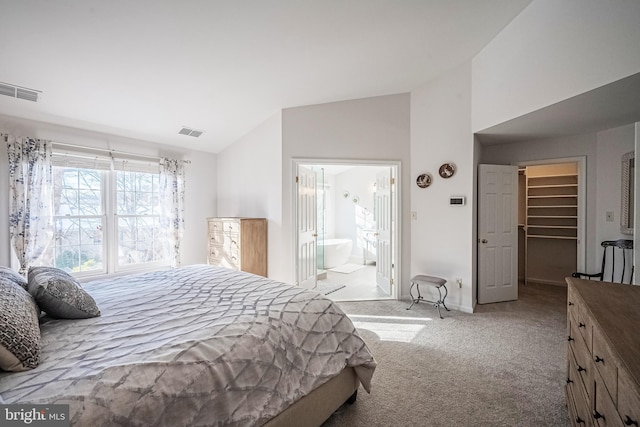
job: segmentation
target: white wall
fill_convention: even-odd
[[[328,186],[328,191],[325,200],[325,238],[336,238],[336,207],[339,200],[345,198],[341,195],[343,194],[343,189],[336,186],[336,175],[325,175],[324,181]]]
[[[268,276],[274,280],[289,281],[288,270],[280,259],[280,254],[285,250],[282,235],[284,231],[289,232],[288,224],[284,227],[282,216],[282,152],[281,113],[276,113],[242,138],[217,155],[217,165],[218,196],[217,211],[219,216],[268,218]]]
[[[411,193],[411,211],[417,212],[417,220],[411,221],[411,275],[422,274],[438,276],[448,280],[449,295],[446,301],[447,305],[468,312],[473,311],[475,280],[473,270],[475,215],[474,211],[475,177],[474,137],[471,131],[471,69],[470,62],[411,92],[411,181],[409,185]],[[458,170],[452,178],[444,179],[438,175],[438,168],[445,162],[454,162]],[[415,178],[426,171],[433,176],[433,183],[425,189],[416,186]],[[453,195],[466,196],[466,206],[449,206],[449,198]],[[462,288],[458,288],[455,278],[462,278]]]
[[[586,190],[587,194],[586,213],[586,272],[599,272],[602,255],[601,241],[630,237],[620,234],[621,172],[621,160],[624,153],[634,150],[634,125],[631,124],[597,133],[554,139],[491,145],[482,147],[482,163],[497,164],[515,164],[519,162],[546,160],[571,157],[586,156],[587,161],[586,172]],[[606,222],[606,211],[614,211],[614,222]]]
[[[289,271],[289,281],[293,283],[294,273],[293,237],[294,233],[293,206],[293,159],[393,160],[401,162],[400,186],[404,189],[401,200],[402,270],[402,292],[407,295],[409,284],[409,257],[411,236],[409,230],[409,189],[411,185],[410,168],[410,97],[408,93],[370,98],[293,108],[283,110],[283,126],[282,130],[283,152],[283,178],[282,183],[283,205],[283,223],[289,228],[281,234],[285,250],[276,255]]]
[[[636,0],[535,0],[502,31],[473,59],[472,84],[472,130],[476,132],[640,72],[640,2]]]
[[[634,150],[635,125],[631,124],[597,133],[597,158],[596,162],[598,174],[597,184],[595,217],[596,221],[596,243],[606,240],[629,239],[633,236],[620,234],[621,197],[622,197],[621,184],[622,165],[621,161],[624,154]],[[602,248],[598,246],[594,261],[597,267],[601,261]],[[606,222],[606,211],[614,212],[614,222]]]
[[[366,248],[365,234],[362,232],[366,229],[375,229],[374,212],[373,185],[376,181],[377,173],[386,168],[373,166],[358,166],[350,170],[338,174],[335,178],[337,194],[335,209],[336,238],[348,238],[353,241],[352,252],[351,256],[359,262],[363,262],[363,252]],[[343,190],[348,190],[351,196],[347,198],[342,197]],[[353,201],[354,197],[358,197],[359,201],[356,205]]]
[[[522,162],[586,156],[586,267],[589,272],[599,268],[598,264],[594,262],[597,256],[600,241],[598,231],[600,224],[604,219],[604,215],[597,215],[597,199],[602,196],[601,192],[619,192],[620,176],[600,167],[598,163],[598,137],[595,133],[561,138],[483,146],[481,162],[491,164],[515,164]],[[599,182],[607,183],[605,191],[604,185],[599,187]]]
[[[182,150],[172,147],[162,146],[145,141],[135,140],[44,123],[0,116],[0,132],[21,136],[27,136],[89,147],[117,150],[138,154],[154,156],[164,156],[191,160],[191,164],[186,166],[185,209],[185,231],[182,244],[183,252],[182,260],[184,265],[206,262],[207,247],[206,228],[206,217],[215,215],[216,179],[212,165],[215,165],[216,156],[208,153]],[[0,265],[10,265],[13,252],[9,244],[8,203],[8,164],[6,146],[3,140],[0,144],[0,242]]]

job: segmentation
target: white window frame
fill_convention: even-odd
[[[109,257],[111,270],[115,273],[130,273],[144,271],[156,270],[161,268],[170,266],[170,255],[163,260],[153,261],[136,264],[126,265],[120,266],[118,250],[119,246],[118,241],[118,226],[117,201],[117,173],[121,170],[113,170],[109,175],[110,186],[112,190],[107,194],[110,199],[110,210],[108,216],[111,220],[110,229],[110,242],[114,242],[109,245]],[[136,172],[150,173],[151,172],[137,171]]]
[[[119,259],[117,196],[117,172],[127,170],[120,167],[113,167],[117,162],[124,161],[128,163],[131,172],[154,173],[152,163],[147,161],[140,163],[127,159],[114,159],[87,153],[83,151],[73,152],[58,150],[54,150],[54,157],[70,156],[74,158],[74,164],[66,167],[71,167],[99,170],[101,178],[101,195],[104,219],[103,241],[103,270],[76,272],[70,273],[79,280],[94,279],[103,276],[107,276],[127,274],[138,272],[151,271],[170,267],[171,255],[162,260],[119,266]],[[112,164],[109,171],[91,164],[98,161],[103,165],[106,160]],[[56,163],[55,167],[65,167]]]

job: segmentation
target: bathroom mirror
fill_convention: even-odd
[[[623,155],[622,160],[622,171],[621,218],[620,226],[622,234],[633,234],[634,208],[634,170],[635,166],[634,157],[634,152],[630,152]]]

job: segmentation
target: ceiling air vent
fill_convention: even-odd
[[[185,127],[183,127],[178,133],[182,135],[185,135],[194,137],[198,137],[202,135],[204,131],[196,130]]]
[[[20,99],[36,102],[38,101],[38,98],[41,91],[34,90],[0,82],[0,95],[4,95]]]

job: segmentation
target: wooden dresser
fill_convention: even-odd
[[[626,285],[584,280],[575,278],[567,278],[568,288],[568,367],[566,383],[566,398],[570,421],[572,426],[639,426],[640,422],[640,286]]]
[[[267,220],[263,218],[207,218],[208,226],[208,264],[239,270],[267,277]]]

